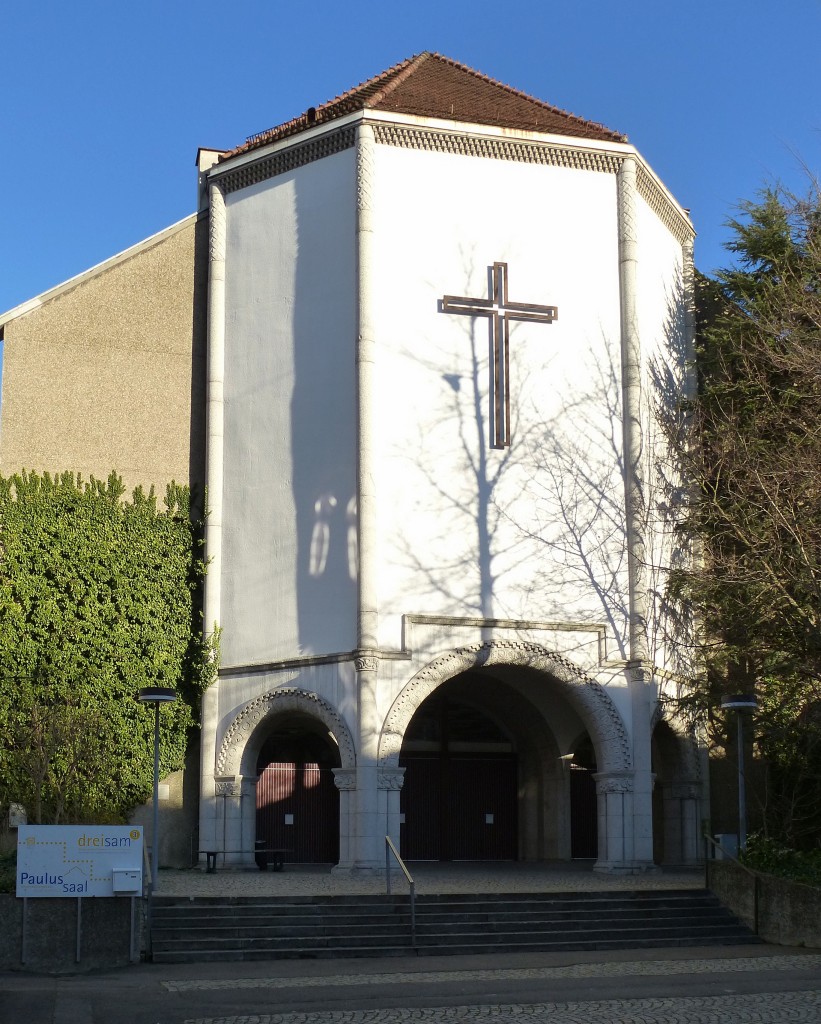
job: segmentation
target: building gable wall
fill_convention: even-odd
[[[4,337],[0,470],[6,475],[23,470],[58,472],[68,470],[105,479],[113,469],[121,475],[128,489],[140,484],[162,492],[169,481],[204,486],[205,298],[207,267],[206,222],[192,217],[125,259],[113,261],[64,290],[5,324]]]

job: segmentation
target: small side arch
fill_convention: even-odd
[[[243,756],[250,739],[264,721],[284,713],[299,713],[320,721],[326,726],[338,745],[342,769],[354,768],[356,764],[355,746],[349,729],[344,720],[333,707],[316,693],[294,687],[288,687],[268,692],[251,700],[237,710],[224,735],[217,754],[215,773],[217,777],[230,777],[242,774]]]

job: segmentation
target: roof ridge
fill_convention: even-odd
[[[600,128],[604,127],[600,122],[596,122],[554,105],[481,72],[465,64],[438,52],[434,52],[430,55],[459,70],[467,73],[479,80],[500,88],[517,97],[536,104],[557,114],[569,117],[591,127]]]
[[[405,65],[391,80],[385,87],[374,94],[370,98],[370,103],[377,104],[381,102],[414,72],[423,63],[431,57],[439,56],[429,51],[423,51],[422,53],[415,55],[403,62]]]
[[[294,136],[317,125],[326,124],[359,110],[392,110],[423,116],[448,118],[448,110],[431,99],[430,84],[455,72],[474,84],[475,96],[465,96],[464,90],[455,89],[462,109],[456,120],[490,124],[614,142],[627,142],[627,137],[597,122],[581,117],[504,83],[438,52],[423,50],[316,106],[309,106],[304,112],[285,122],[247,138],[245,143],[220,157],[220,162],[276,140]],[[485,86],[496,91],[500,104],[488,101]],[[454,105],[450,102],[450,117],[454,115]]]
[[[428,50],[405,59],[375,75],[322,102],[315,107],[310,105],[306,110],[284,122],[247,137],[245,143],[231,151],[227,151],[225,156],[234,155],[252,146],[258,145],[274,133],[287,133],[299,127],[308,127],[318,119],[330,108],[339,106],[355,96],[360,95],[382,79],[390,79],[382,90],[377,91],[376,96],[380,98],[390,93],[399,81],[403,81],[414,64],[422,57],[430,55]],[[313,120],[309,115],[313,111]]]

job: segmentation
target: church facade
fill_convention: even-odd
[[[640,154],[618,133],[551,107],[436,54],[422,54],[227,153],[200,151],[200,224],[209,228],[194,274],[203,346],[207,349],[205,472],[209,508],[205,624],[220,634],[220,671],[203,702],[198,844],[237,866],[253,863],[255,847],[284,850],[291,860],[333,863],[338,871],[384,871],[386,836],[409,860],[594,859],[598,870],[628,872],[697,861],[707,787],[698,746],[662,709],[680,667],[663,604],[664,572],[677,558],[674,481],[665,460],[658,410],[686,393],[692,344],[692,224]]]

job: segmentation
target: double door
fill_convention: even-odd
[[[400,802],[403,819],[400,832],[402,857],[409,860],[516,860],[518,852],[517,819],[517,763],[515,754],[487,756],[443,754],[435,755],[408,754],[399,762],[406,768]]]

